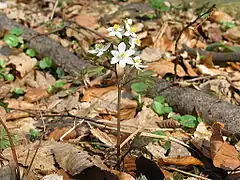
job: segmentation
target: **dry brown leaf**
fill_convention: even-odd
[[[221,70],[214,68],[208,68],[204,65],[201,64],[197,66],[198,69],[201,74],[206,75],[214,76],[215,75],[221,74],[223,72]]]
[[[72,128],[73,127],[63,127],[61,128],[56,128],[51,132],[50,133],[47,138],[47,139],[52,140],[58,141],[64,134]],[[71,132],[66,135],[63,139],[64,140],[75,139],[77,136],[77,134],[75,130],[72,130]]]
[[[211,21],[216,22],[231,22],[233,19],[231,16],[226,13],[222,11],[217,10],[213,12],[212,12],[209,18]]]
[[[115,170],[111,170],[111,172],[117,175],[119,180],[134,180],[136,179],[131,176],[131,175],[124,172],[122,172]]]
[[[22,118],[29,117],[29,113],[22,111],[12,111],[14,112],[10,112],[6,114],[6,120],[13,120]]]
[[[208,38],[214,42],[218,42],[222,40],[223,39],[222,36],[223,33],[222,32],[219,28],[220,27],[212,27],[208,28]]]
[[[39,100],[43,98],[49,97],[50,95],[45,89],[39,88],[32,88],[28,89],[28,90],[24,96],[24,100],[28,102],[34,102]]]
[[[37,63],[37,60],[35,58],[31,58],[24,53],[20,53],[20,54],[17,55],[19,56],[11,55],[13,56],[9,56],[9,60],[8,65],[11,65],[12,64],[16,66],[16,70],[20,73],[20,77],[23,77],[34,68]]]
[[[98,23],[98,18],[93,16],[90,16],[86,14],[80,14],[76,16],[75,19],[75,20],[78,25],[84,26],[89,28],[94,29],[98,28],[100,25]]]
[[[105,114],[116,115],[117,113],[117,90],[113,90],[109,92],[108,92],[100,97],[96,98],[94,98],[91,102],[92,107],[93,105],[94,110],[100,113],[101,114]],[[127,98],[123,98],[126,96],[124,92],[122,95],[123,95],[121,101],[120,113],[121,115],[121,120],[126,119],[130,119],[134,117],[136,113],[137,104],[136,101]]]
[[[164,60],[160,60],[162,61],[155,62],[148,64],[148,69],[149,69],[156,73],[162,77],[163,77],[168,73],[174,74],[174,63],[170,61]],[[177,65],[177,75],[180,77],[186,76],[187,75],[183,69],[180,65]]]
[[[187,73],[190,75],[188,76],[195,77],[199,75],[194,71],[192,67],[189,63],[188,61],[184,60],[183,61],[183,62],[186,68],[187,68]]]
[[[221,129],[225,126],[224,125],[220,123],[216,123],[212,126],[213,132],[213,133],[210,140],[211,146],[211,154],[213,162],[213,164],[217,167],[227,170],[233,170],[238,167],[240,166],[240,161],[238,158],[238,152],[235,148],[235,147],[231,145],[224,141],[221,133]]]
[[[51,172],[56,170],[54,158],[52,154],[51,149],[56,146],[57,142],[47,141],[42,141],[38,151],[37,155],[34,160],[32,167],[34,169],[38,169],[44,172]],[[20,145],[15,147],[16,149],[18,159],[18,163],[19,163],[25,166],[29,166],[30,163],[34,155],[34,153],[38,147],[39,141],[36,141],[36,142],[29,144],[25,145],[27,144]],[[7,149],[3,151],[3,156],[8,159],[12,159],[12,153],[10,148]]]
[[[201,58],[201,63],[203,63],[203,65],[204,65],[208,68],[213,68],[214,66],[212,58],[212,54],[211,53],[207,54],[202,60]]]
[[[8,105],[9,108],[26,110],[27,109],[38,109],[38,106],[35,105],[31,103],[28,103],[28,102],[16,99],[5,99],[4,102],[9,104]]]
[[[146,47],[148,48],[145,48],[142,52],[140,56],[143,61],[146,62],[152,62],[160,60],[164,56],[164,52],[162,51],[158,48],[150,47]]]
[[[94,99],[95,98],[101,97],[104,94],[110,91],[117,89],[117,87],[115,86],[108,86],[110,87],[100,88],[95,88],[95,87],[87,89],[84,93],[84,95],[82,99],[80,100],[83,101],[90,101]]]
[[[55,156],[56,161],[59,165],[62,168],[66,171],[68,171],[72,176],[80,173],[87,168],[94,166],[94,165],[98,167],[103,170],[108,170],[107,166],[104,165],[101,160],[98,156],[90,156],[88,153],[88,152],[82,150],[76,146],[75,146],[71,144],[63,143],[59,143],[53,147],[52,150]]]
[[[204,166],[204,164],[198,159],[192,156],[182,156],[184,157],[174,158],[160,158],[158,159],[158,163],[160,166],[163,165],[179,165],[183,166],[194,165]]]
[[[109,135],[99,129],[95,128],[96,129],[92,129],[90,130],[92,134],[102,142],[108,146],[111,147],[115,147],[115,146],[117,142],[116,141],[116,137],[115,139],[110,137]]]
[[[232,28],[226,31],[228,32],[224,33],[224,37],[230,41],[238,43],[240,42],[240,26],[239,26]]]
[[[174,48],[174,43],[165,35],[163,35],[158,41],[154,43],[154,46],[155,48],[159,48],[160,50],[166,52],[166,51],[173,52],[175,47]],[[154,40],[152,41],[154,42]]]

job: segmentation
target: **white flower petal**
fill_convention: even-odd
[[[112,49],[111,54],[116,57],[119,56],[119,52],[117,50],[113,50]]]
[[[127,37],[131,35],[132,34],[128,31],[127,30],[124,34],[124,36],[128,36]]]
[[[127,23],[130,25],[132,25],[132,19],[127,19]]]
[[[123,60],[119,61],[119,63],[120,67],[124,68],[126,65],[126,61],[124,60]]]
[[[103,55],[103,52],[102,51],[98,52],[99,53],[95,56],[99,56]]]
[[[113,27],[110,27],[106,30],[111,31],[115,30],[114,29]]]
[[[111,43],[109,43],[101,50],[106,51],[111,45]]]
[[[126,63],[129,64],[134,64],[134,62],[131,57],[127,57],[129,58],[126,58]]]
[[[131,49],[130,49],[125,52],[127,56],[131,56],[131,55],[135,54],[135,50]]]
[[[115,57],[114,56],[111,60],[111,64],[115,64],[119,62],[119,58]]]
[[[112,31],[107,34],[110,36],[115,36],[116,33],[113,31]]]
[[[94,49],[95,50],[88,50],[89,53],[94,54],[98,53],[98,51]]]
[[[115,34],[118,38],[122,39],[122,34],[119,32],[115,32]]]
[[[118,46],[118,50],[120,54],[124,53],[126,49],[126,44],[123,42],[121,42]]]

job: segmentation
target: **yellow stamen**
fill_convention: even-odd
[[[117,24],[116,23],[113,27],[115,31],[119,29],[121,27]]]
[[[131,27],[130,30],[132,33],[136,33],[136,28],[135,27]]]

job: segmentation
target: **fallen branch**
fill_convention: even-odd
[[[218,99],[212,96],[201,91],[186,87],[184,88],[177,86],[172,85],[171,83],[164,80],[157,80],[157,85],[153,92],[148,95],[153,98],[157,95],[161,95],[165,97],[166,101],[173,107],[174,111],[183,114],[190,114],[195,115],[199,114],[207,123],[212,123],[218,121],[224,123],[226,130],[240,137],[240,107]]]
[[[204,56],[211,55],[212,57],[213,62],[216,63],[233,62],[240,62],[240,52],[227,52],[229,53],[221,52],[216,52],[206,51],[195,48],[191,48],[185,45],[183,45],[183,48],[178,52],[181,53],[185,51],[191,56],[197,56],[197,52],[200,56]]]
[[[57,42],[45,36],[40,35],[36,32],[19,24],[14,21],[10,19],[8,19],[6,15],[2,13],[0,13],[0,28],[3,29],[9,30],[13,28],[14,27],[22,28],[24,31],[22,38],[28,42],[28,47],[31,48],[35,49],[37,53],[37,57],[41,59],[42,58],[46,56],[50,57],[54,62],[57,66],[61,66],[66,71],[69,73],[73,74],[80,71],[86,67],[90,67],[92,65],[86,61],[82,59],[80,59],[75,55],[64,48]]]

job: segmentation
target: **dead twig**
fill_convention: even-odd
[[[11,147],[12,154],[14,162],[15,167],[14,167],[16,170],[16,179],[19,180],[20,180],[20,171],[18,163],[17,155],[14,143],[13,144],[13,140],[7,127],[5,124],[2,116],[0,116],[0,122],[4,128],[6,132],[9,139],[9,140]]]

